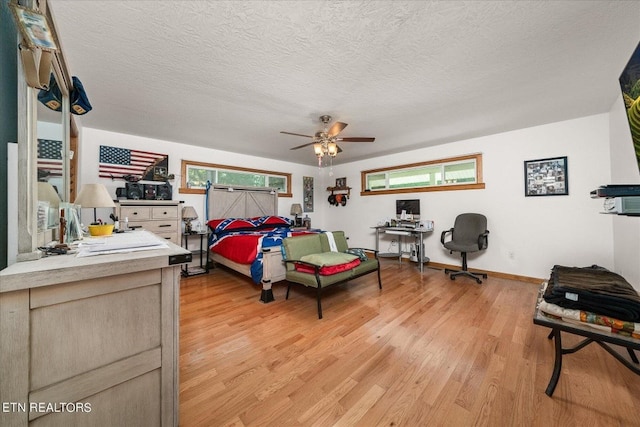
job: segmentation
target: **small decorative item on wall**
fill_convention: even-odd
[[[338,178],[337,177],[335,186],[339,188],[345,188],[347,185],[347,181],[346,177],[342,177],[344,178]]]
[[[46,16],[41,14],[34,10],[21,6],[16,3],[11,4],[18,28],[29,48],[36,47],[46,51],[56,51],[57,47],[56,42],[52,33]]]
[[[567,157],[559,157],[543,159],[524,161],[525,186],[525,196],[538,196],[569,195],[568,180]]]
[[[101,145],[99,155],[99,177],[104,178],[119,179],[123,179],[130,182],[135,182],[140,180],[159,181],[165,182],[172,177],[168,173],[168,155]]]
[[[303,177],[303,212],[314,212],[314,177]]]

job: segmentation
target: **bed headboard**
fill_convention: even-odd
[[[209,191],[209,198],[208,205],[209,219],[214,219],[234,217],[239,218],[246,218],[278,214],[278,188],[229,186],[219,185],[212,185]]]

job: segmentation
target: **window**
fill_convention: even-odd
[[[205,194],[207,180],[214,184],[243,186],[248,187],[273,187],[278,189],[278,195],[281,197],[292,197],[291,190],[291,174],[269,171],[206,163],[192,161],[182,160],[181,169],[181,184],[180,193]]]
[[[482,153],[470,155],[378,169],[361,172],[362,195],[383,194],[409,192],[418,192],[452,190],[481,189],[485,188],[482,178]]]

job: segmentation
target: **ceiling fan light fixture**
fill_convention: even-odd
[[[323,144],[318,142],[313,145],[316,156],[321,157],[324,155],[324,149]]]
[[[327,143],[327,149],[328,153],[331,157],[335,157],[336,156],[338,152],[337,145],[335,142],[331,142]]]

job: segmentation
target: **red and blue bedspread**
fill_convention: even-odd
[[[250,265],[251,276],[253,281],[258,284],[262,282],[263,271],[263,249],[281,246],[283,238],[309,233],[305,231],[293,231],[289,229],[291,224],[288,218],[276,216],[267,216],[252,218],[231,218],[210,220],[208,224],[212,232],[209,238],[209,250],[237,263]]]

